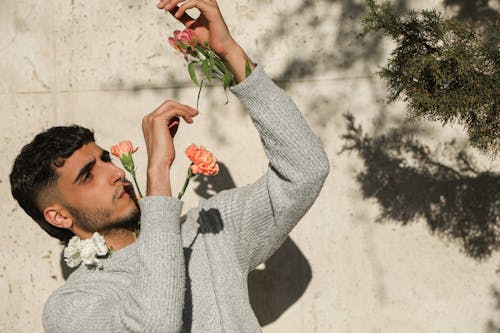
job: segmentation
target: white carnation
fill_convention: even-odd
[[[82,241],[82,245],[80,253],[82,262],[86,265],[93,265],[95,262],[97,253],[97,249],[92,239],[87,239]]]
[[[108,250],[104,239],[99,233],[95,232],[92,237],[91,239],[92,239],[97,249],[97,255],[98,255],[102,256],[107,254]]]
[[[95,266],[102,268],[103,266],[101,260],[96,257],[99,256],[105,256],[108,252],[104,239],[97,231],[90,239],[81,240],[78,236],[74,236],[69,242],[67,247],[64,250],[65,261],[69,267],[76,267],[82,262],[88,266]]]
[[[64,253],[65,261],[69,267],[74,267],[78,266],[81,262],[80,251],[80,246],[81,241],[79,237],[75,236],[73,237],[72,237],[67,246],[64,250]]]

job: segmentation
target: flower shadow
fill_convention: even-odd
[[[228,169],[224,163],[218,161],[219,167],[219,173],[214,176],[207,176],[200,174],[196,175],[192,182],[197,184],[194,190],[196,194],[205,199],[207,199],[216,194],[224,190],[235,188],[236,186],[232,177]]]
[[[356,126],[353,115],[346,114],[347,132],[343,136],[345,143],[342,151],[355,151],[364,161],[364,170],[358,173],[357,178],[364,198],[376,199],[381,211],[378,222],[392,221],[404,225],[421,220],[425,221],[432,233],[446,240],[457,243],[462,251],[471,257],[479,260],[487,258],[500,247],[500,175],[494,172],[478,170],[466,152],[455,147],[455,142],[447,143],[446,152],[456,155],[448,165],[436,158],[429,148],[398,128],[385,135],[370,137],[363,133],[361,126]]]

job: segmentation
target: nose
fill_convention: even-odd
[[[110,173],[111,175],[110,180],[112,185],[119,181],[123,181],[125,178],[125,171],[122,169],[113,164],[111,164],[111,168],[112,168]]]

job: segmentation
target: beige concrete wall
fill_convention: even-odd
[[[275,256],[249,277],[252,302],[266,332],[487,332],[488,324],[497,317],[493,288],[498,279],[499,253],[484,256],[477,244],[497,249],[498,200],[499,162],[488,160],[466,145],[466,138],[459,126],[442,127],[431,122],[407,123],[403,103],[387,106],[384,102],[385,90],[375,73],[392,46],[376,35],[356,40],[359,19],[364,10],[363,1],[333,0],[220,1],[221,9],[235,37],[258,63],[292,95],[321,139],[329,155],[332,171],[318,200]],[[98,142],[105,148],[128,137],[140,146],[137,159],[140,181],[144,185],[145,152],[140,127],[141,117],[168,98],[195,105],[197,90],[189,81],[184,61],[169,48],[166,35],[180,25],[154,8],[155,3],[143,0],[82,1],[78,0],[23,1],[5,0],[0,2],[0,136],[1,144],[0,185],[2,229],[0,236],[0,332],[41,332],[41,310],[48,295],[64,282],[60,259],[62,247],[29,219],[11,198],[8,177],[12,161],[21,147],[40,130],[60,123],[78,123],[95,129]],[[213,191],[250,183],[265,171],[267,165],[255,132],[236,98],[231,96],[227,106],[221,87],[208,87],[202,92],[201,113],[194,125],[181,127],[176,140],[179,152],[192,142],[202,144],[213,150],[226,167],[219,178],[207,180]],[[346,142],[347,123],[344,113],[351,112],[364,131],[365,138]],[[200,178],[187,192],[186,207],[192,206],[205,192],[206,181]],[[180,188],[188,161],[179,153],[174,168],[173,190]],[[401,9],[439,7],[442,1],[397,0]],[[455,156],[464,148],[480,172],[463,169]],[[445,8],[449,15],[460,10],[467,1],[456,1],[455,7]],[[340,152],[347,143],[354,143],[348,151]]]

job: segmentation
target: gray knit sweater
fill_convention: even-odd
[[[169,197],[153,196],[143,198],[139,201],[141,209],[141,234],[136,242],[114,253],[104,261],[104,268],[91,270],[82,265],[68,279],[65,284],[51,295],[44,308],[43,325],[48,332],[262,332],[250,305],[247,286],[247,276],[249,272],[272,255],[282,243],[291,230],[313,204],[329,171],[329,162],[320,144],[289,96],[272,82],[259,65],[250,76],[232,89],[246,107],[259,133],[270,164],[268,172],[251,185],[222,192],[206,200],[202,200],[197,208],[190,209],[185,216],[181,216],[182,201]]]

